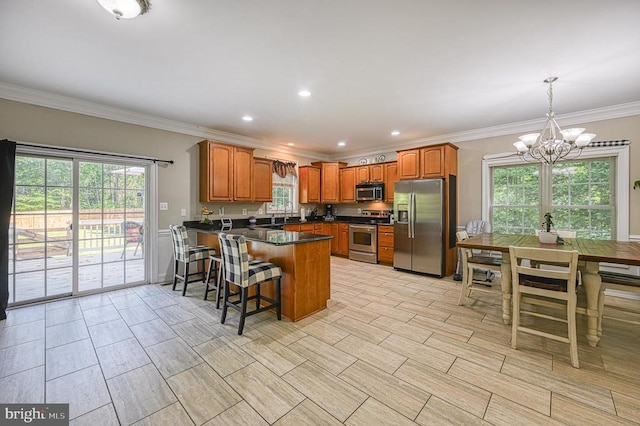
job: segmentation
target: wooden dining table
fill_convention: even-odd
[[[502,252],[501,278],[502,292],[503,320],[505,324],[511,324],[511,267],[509,253],[509,246],[555,249],[560,250],[578,250],[579,260],[578,268],[581,272],[583,285],[586,293],[587,339],[590,346],[595,346],[599,343],[602,332],[599,314],[604,305],[604,287],[599,273],[600,262],[629,265],[640,265],[640,243],[608,240],[597,240],[577,238],[564,238],[564,244],[542,244],[535,235],[525,235],[488,233],[478,235],[457,243],[458,247]]]

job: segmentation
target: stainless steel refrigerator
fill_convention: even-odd
[[[394,216],[396,220],[394,227],[394,268],[434,275],[441,277],[444,275],[445,256],[444,179],[429,179],[427,180],[412,180],[395,182],[394,205]]]

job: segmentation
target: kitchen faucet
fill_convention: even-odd
[[[292,208],[293,210],[293,206],[291,202],[288,202],[284,207],[284,223],[288,222],[287,221],[287,206],[288,208],[291,204],[291,214],[293,213]]]

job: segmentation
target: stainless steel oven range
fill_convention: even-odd
[[[354,260],[372,263],[377,263],[377,226],[373,218],[380,219],[389,217],[391,211],[385,210],[363,210],[362,213],[363,218],[370,218],[371,223],[366,224],[350,224],[349,229],[349,259]]]
[[[377,226],[374,224],[349,224],[349,259],[354,260],[371,263],[377,263]]]

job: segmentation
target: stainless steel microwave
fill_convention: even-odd
[[[380,182],[369,182],[367,183],[361,183],[356,185],[356,201],[384,201],[384,183]]]

